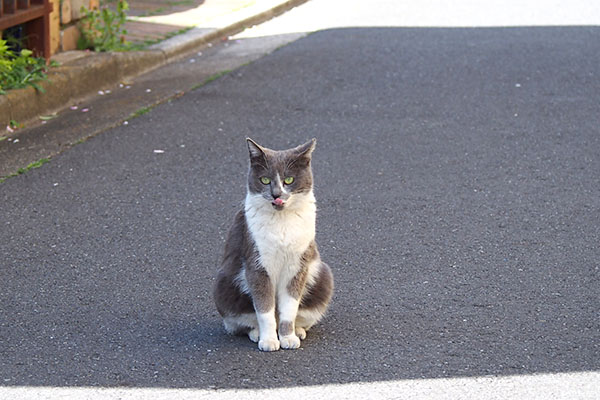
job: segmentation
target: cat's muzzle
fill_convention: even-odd
[[[278,210],[282,210],[284,208],[285,202],[283,199],[279,198],[275,198],[272,202],[273,207]]]

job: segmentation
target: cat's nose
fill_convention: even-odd
[[[276,188],[272,188],[271,193],[271,194],[274,200],[275,199],[280,198],[282,195],[282,191],[278,189],[280,188],[274,187]]]

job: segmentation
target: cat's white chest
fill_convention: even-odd
[[[259,196],[248,194],[246,198],[245,209],[247,226],[257,248],[261,263],[271,278],[276,280],[282,274],[286,275],[290,274],[295,275],[300,266],[301,257],[315,237],[315,230],[316,208],[314,198],[311,192],[308,197],[304,199],[291,209],[280,211],[274,210],[271,205]]]

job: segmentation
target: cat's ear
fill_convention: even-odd
[[[246,138],[250,157],[250,159],[254,159],[262,157],[264,157],[265,153],[263,148],[250,138]]]
[[[295,149],[299,157],[302,157],[307,159],[310,160],[316,145],[316,138],[314,138],[304,144],[299,146]]]

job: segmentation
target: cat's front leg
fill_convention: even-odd
[[[275,314],[275,291],[272,283],[266,271],[254,264],[253,267],[246,270],[246,277],[251,291],[258,324],[258,346],[261,351],[275,351],[280,349],[280,343],[277,336],[277,324]]]
[[[257,317],[259,328],[259,337],[258,346],[261,351],[276,351],[280,349],[280,342],[277,337],[276,328],[275,309],[270,310],[270,311],[263,313],[257,311]]]
[[[296,335],[295,324],[296,317],[300,301],[292,296],[286,290],[278,295],[279,317],[279,339],[282,349],[296,349],[300,347],[300,338]]]

